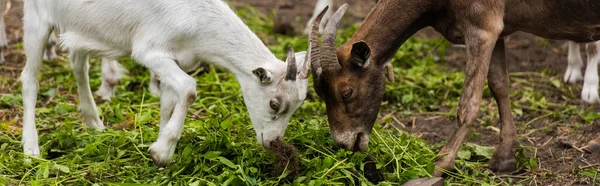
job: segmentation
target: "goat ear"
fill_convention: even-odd
[[[363,41],[357,41],[359,42],[355,42],[352,46],[351,53],[351,62],[356,65],[363,68],[368,66],[369,65],[370,49],[368,45]]]
[[[252,72],[259,80],[262,84],[270,84],[272,81],[272,77],[271,73],[263,68],[258,68],[252,71]]]

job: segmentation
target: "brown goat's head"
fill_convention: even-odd
[[[329,20],[323,33],[322,46],[318,47],[318,39],[314,33],[318,30],[318,25],[313,25],[310,41],[311,50],[315,53],[311,57],[316,58],[311,60],[315,91],[326,103],[327,111],[331,134],[337,145],[353,151],[364,151],[367,147],[371,130],[376,119],[384,93],[385,76],[384,71],[386,67],[386,62],[374,63],[370,58],[371,48],[363,41],[358,41],[347,47],[348,50],[341,49],[337,52],[335,47],[336,39],[336,32],[340,21],[348,7],[344,3]]]

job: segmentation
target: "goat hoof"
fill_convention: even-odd
[[[102,102],[110,102],[111,98],[114,97],[114,93],[113,95],[112,91],[108,91],[103,89],[101,89],[97,91],[96,90],[95,95],[97,95],[99,99],[98,100]]]
[[[94,119],[86,120],[85,123],[87,126],[97,130],[101,130],[99,131],[105,130],[105,127],[102,122],[99,118]]]
[[[598,93],[598,87],[595,85],[588,86],[587,84],[585,85],[584,86],[582,92],[582,100],[588,103],[592,104],[600,102],[600,97]]]
[[[157,153],[151,151],[150,154],[150,156],[153,161],[158,167],[163,168],[166,166],[166,162],[162,161],[161,160],[161,159]]]
[[[589,153],[600,152],[600,138],[597,138],[591,141],[584,147],[581,149]]]
[[[515,172],[517,170],[516,167],[516,160],[513,158],[508,159],[504,160],[497,160],[493,158],[491,159],[489,163],[490,169],[495,172],[502,174]]]
[[[157,141],[152,144],[149,148],[150,157],[158,167],[162,168],[169,164],[170,163],[175,150],[176,144],[171,144],[159,141]]]
[[[568,66],[564,76],[564,78],[563,80],[565,83],[574,84],[578,82],[583,80],[583,77],[580,64],[572,67],[570,66]]]

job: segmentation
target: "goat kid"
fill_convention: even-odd
[[[494,0],[488,1],[466,0],[380,0],[368,15],[363,23],[349,40],[336,49],[336,32],[339,21],[343,15],[345,5],[331,17],[323,33],[320,61],[313,61],[312,68],[314,87],[318,95],[325,100],[331,134],[337,144],[349,150],[364,151],[367,147],[370,134],[384,96],[384,73],[385,63],[391,59],[403,42],[419,30],[428,26],[432,26],[453,44],[465,44],[467,53],[466,76],[457,114],[459,127],[439,153],[440,158],[436,164],[437,168],[432,175],[441,176],[443,171],[452,169],[458,151],[479,111],[483,89],[487,78],[490,89],[498,105],[501,126],[500,141],[492,158],[489,163],[491,169],[500,172],[510,172],[516,169],[515,150],[517,143],[517,135],[510,106],[509,93],[509,82],[503,37],[517,31],[523,31],[550,39],[571,40],[577,42],[590,42],[600,39],[597,26],[600,22],[600,1],[591,1],[579,2],[556,0]]]
[[[600,98],[598,93],[599,85],[598,68],[598,64],[600,60],[600,41],[585,43],[588,63],[585,72],[585,76],[583,76],[581,70],[583,66],[583,62],[580,51],[580,44],[573,41],[569,41],[568,44],[569,49],[568,52],[568,66],[564,77],[564,81],[568,83],[575,83],[583,79],[584,85],[581,94],[581,99],[585,102],[593,104],[596,103],[600,103]]]
[[[271,141],[282,137],[291,116],[306,97],[309,70],[308,61],[297,65],[295,56],[291,49],[286,60],[287,64],[276,58],[258,38],[224,2],[219,0],[190,1],[186,0],[163,1],[157,0],[86,1],[74,0],[27,0],[24,5],[24,46],[27,58],[27,62],[21,76],[24,107],[23,126],[23,147],[26,154],[39,156],[38,135],[35,126],[35,108],[42,55],[45,43],[53,27],[61,30],[61,44],[70,51],[70,60],[77,80],[81,113],[87,126],[100,130],[105,128],[100,118],[90,90],[88,75],[88,55],[97,54],[111,60],[128,55],[151,70],[160,80],[160,131],[158,139],[149,148],[151,158],[161,167],[170,162],[183,129],[183,125],[189,106],[196,100],[196,80],[184,72],[194,69],[199,66],[198,61],[206,62],[223,67],[235,74],[241,86],[243,97],[256,132],[258,143],[268,148]],[[309,48],[308,52],[309,60],[311,51]]]

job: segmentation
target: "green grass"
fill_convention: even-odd
[[[14,125],[21,123],[22,103],[20,88],[0,97],[0,107],[13,115],[0,116],[0,185],[203,185],[345,185],[350,184],[371,185],[363,176],[358,177],[359,183],[354,183],[354,177],[350,170],[363,174],[363,159],[370,155],[384,173],[385,181],[379,185],[397,185],[411,179],[430,176],[440,144],[427,144],[422,140],[398,129],[382,129],[382,124],[393,122],[385,120],[376,124],[366,153],[354,153],[334,148],[326,120],[325,105],[310,87],[309,97],[292,117],[284,139],[295,146],[300,154],[300,177],[291,180],[282,175],[271,175],[275,160],[274,155],[264,149],[258,144],[243,101],[240,88],[233,75],[222,70],[211,68],[210,72],[196,76],[198,99],[189,111],[182,137],[178,144],[172,163],[162,170],[153,164],[147,151],[149,145],[157,138],[159,127],[159,99],[149,95],[147,88],[149,78],[146,69],[125,57],[122,62],[131,75],[123,79],[117,89],[117,96],[110,102],[98,104],[101,118],[111,129],[101,132],[85,128],[77,109],[77,88],[68,61],[57,61],[45,62],[42,71],[40,94],[36,111],[36,118],[43,158],[25,157],[20,146],[20,129]],[[424,113],[436,113],[450,118],[454,116],[465,73],[438,67],[442,60],[432,54],[443,53],[449,45],[441,40],[426,41],[412,37],[400,49],[393,60],[396,83],[386,85],[386,99],[381,110],[396,110],[406,117]],[[499,178],[484,167],[494,148],[468,144],[463,147],[456,164],[458,170],[449,174],[446,180],[447,185],[487,185],[510,184],[513,180]],[[511,93],[516,115],[531,111],[540,112],[558,120],[572,114],[579,114],[588,121],[600,118],[598,114],[584,111],[564,103],[549,103],[540,93],[531,88],[518,94]],[[292,45],[296,51],[304,51],[307,47],[307,37],[301,36],[296,37],[284,36],[271,33],[270,28],[273,24],[269,18],[248,7],[236,11],[281,60],[285,55],[285,46]],[[90,81],[94,91],[100,84],[100,67],[98,59],[92,59],[90,74]],[[340,44],[353,33],[356,25],[339,32]],[[483,112],[492,115],[481,123],[495,123],[498,114],[484,108]],[[18,83],[14,77],[0,77],[3,87]],[[570,106],[566,111],[550,111],[549,107]],[[552,83],[557,79],[554,73],[547,86],[563,86]],[[533,170],[536,166],[534,158],[528,166]],[[438,111],[442,107],[452,109],[444,112]],[[585,175],[597,175],[594,170]],[[487,98],[490,91],[486,89]]]

